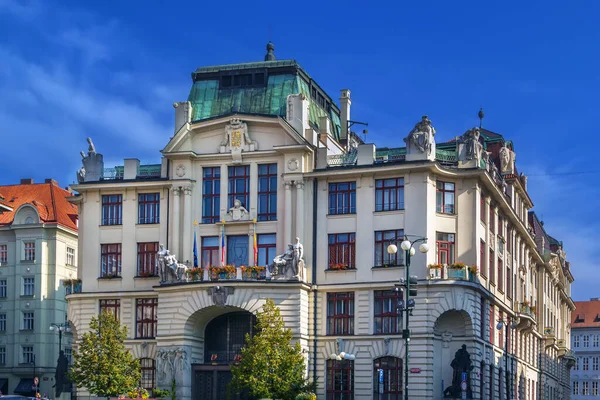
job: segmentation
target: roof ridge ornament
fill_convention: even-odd
[[[270,41],[269,41],[266,46],[267,53],[264,58],[264,61],[275,61],[276,59],[274,52],[275,48],[273,43]]]

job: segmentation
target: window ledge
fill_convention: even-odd
[[[34,299],[35,297],[35,295],[20,295],[20,298],[25,299]]]
[[[146,227],[150,228],[152,227],[156,227],[160,226],[160,223],[158,222],[154,223],[135,223],[136,227]]]
[[[457,214],[455,213],[445,213],[436,211],[436,215],[442,217],[457,217]]]
[[[335,219],[349,217],[356,217],[356,212],[352,213],[345,213],[331,214],[327,214],[327,218],[330,219]]]
[[[6,261],[1,261],[0,264],[0,266],[8,266],[8,262]]]
[[[406,266],[404,265],[390,265],[388,266],[374,266],[370,269],[374,270],[378,270],[395,269],[403,268]]]
[[[122,224],[114,224],[106,225],[100,224],[99,227],[101,229],[109,229],[122,228]]]
[[[403,209],[393,210],[377,211],[373,211],[373,215],[389,215],[404,214],[405,210],[404,207]]]
[[[338,269],[331,269],[327,268],[329,269],[325,269],[325,272],[354,272],[358,270],[356,268]]]
[[[118,276],[108,277],[102,276],[104,277],[98,277],[97,280],[103,280],[107,281],[114,280],[122,280],[122,276]]]
[[[36,260],[21,260],[20,263],[23,264],[35,264]]]
[[[34,329],[21,329],[18,331],[22,332],[26,332],[24,333],[30,332],[28,333],[34,332]]]
[[[160,276],[159,275],[145,276],[141,276],[137,275],[139,276],[134,276],[134,279],[151,279],[160,278]]]

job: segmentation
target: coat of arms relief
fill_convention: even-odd
[[[242,152],[254,151],[258,149],[258,145],[256,141],[252,140],[249,135],[248,128],[246,123],[237,118],[233,118],[225,128],[225,134],[223,140],[220,145],[220,153],[224,153],[231,152],[234,163],[242,163]]]

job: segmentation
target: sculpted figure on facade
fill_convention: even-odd
[[[480,138],[480,130],[477,126],[469,130],[468,130],[460,137],[459,142],[465,144],[465,159],[467,160],[480,159],[483,149],[483,147],[479,140]]]
[[[296,244],[288,244],[288,247],[285,253],[276,256],[273,260],[273,264],[269,266],[269,270],[272,276],[277,279],[292,279],[301,280],[303,276],[304,262],[303,258],[304,250],[299,238],[296,238]]]
[[[159,270],[160,278],[161,282],[176,281],[187,281],[187,275],[186,273],[188,268],[186,264],[179,263],[176,258],[168,249],[164,249],[164,245],[161,244],[157,253],[157,263]]]
[[[170,385],[172,380],[177,378],[177,377],[190,370],[190,361],[188,357],[187,352],[184,348],[177,347],[175,348],[165,348],[159,349],[156,356],[158,381],[164,385]]]
[[[455,357],[451,363],[451,367],[453,368],[453,374],[452,385],[444,390],[444,397],[449,398],[460,398],[462,391],[461,386],[462,378],[462,374],[466,372],[467,394],[466,398],[471,399],[472,397],[472,393],[470,381],[470,374],[474,367],[471,360],[470,356],[464,343],[459,350],[455,353]]]
[[[500,148],[499,154],[501,169],[501,174],[510,174],[514,173],[514,163],[515,159],[514,154],[504,143],[504,146]]]
[[[428,117],[429,116],[423,116],[421,121],[419,121],[409,133],[408,137],[404,139],[404,140],[407,145],[407,152],[411,152],[414,147],[421,153],[423,153],[428,156],[431,155],[432,150],[435,143],[434,138],[436,131]]]
[[[254,151],[258,149],[258,145],[256,141],[252,140],[249,135],[247,124],[237,118],[233,118],[225,128],[225,132],[223,140],[220,145],[220,152],[223,153],[230,151],[235,162],[241,162],[241,155],[242,151]]]
[[[233,221],[245,220],[249,219],[249,214],[247,210],[243,207],[241,202],[239,199],[235,199],[233,207],[232,207],[228,210],[227,215],[228,220]]]
[[[82,160],[82,167],[77,172],[77,182],[80,183],[92,181],[99,181],[102,177],[104,168],[103,155],[96,152],[92,139],[88,137],[87,139],[88,145],[88,151],[87,156],[82,150],[80,153]]]

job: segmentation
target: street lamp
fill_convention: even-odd
[[[60,352],[62,344],[62,336],[63,332],[69,333],[72,330],[68,321],[65,322],[60,324],[52,323],[51,322],[50,327],[49,326],[50,331],[57,331],[59,335],[59,352]]]
[[[510,331],[509,328],[514,330],[518,324],[518,320],[510,316],[508,316],[506,321],[502,319],[498,320],[496,327],[497,330],[502,330],[503,327],[505,327],[505,341],[504,345],[505,369],[505,376],[506,394],[508,399],[512,398],[511,397],[512,377],[512,370],[509,375],[508,364],[508,336]]]
[[[417,283],[417,276],[410,276],[410,264],[411,256],[415,255],[414,244],[421,243],[418,248],[421,253],[426,253],[430,250],[427,243],[427,238],[419,237],[411,242],[405,234],[405,238],[400,245],[401,249],[405,251],[406,268],[405,273],[405,279],[401,278],[399,283],[394,290],[399,291],[398,285],[406,287],[406,301],[402,304],[398,304],[398,308],[401,312],[405,312],[405,326],[403,330],[402,335],[405,341],[405,351],[404,384],[404,396],[405,400],[409,400],[408,393],[408,369],[409,347],[410,336],[409,323],[409,318],[415,305],[415,301],[410,299],[411,296],[416,297],[417,293],[416,289],[411,290],[410,285]],[[387,249],[388,254],[392,255],[397,253],[398,249],[396,245],[390,244]]]

